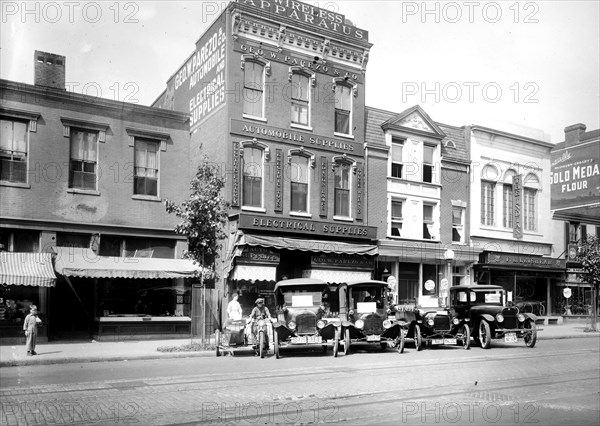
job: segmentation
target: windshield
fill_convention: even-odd
[[[298,287],[283,287],[278,290],[276,295],[277,301],[277,305],[281,306],[296,307],[303,307],[320,306],[323,302],[324,291],[323,286],[300,286]]]
[[[384,307],[385,295],[385,288],[381,286],[376,287],[358,287],[352,288],[350,293],[351,307],[359,312],[373,312],[377,309],[380,309]]]
[[[479,290],[459,291],[454,294],[453,301],[456,304],[463,304],[469,302],[472,304],[474,303],[479,304],[498,305],[502,305],[503,301],[503,290],[497,289],[493,290]]]

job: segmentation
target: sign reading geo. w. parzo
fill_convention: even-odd
[[[555,210],[588,206],[598,204],[600,199],[600,144],[596,141],[591,142],[551,151],[551,209]]]

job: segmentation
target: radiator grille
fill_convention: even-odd
[[[371,314],[363,318],[364,324],[363,332],[370,335],[372,334],[379,335],[383,333],[383,319],[379,316],[375,314]]]
[[[296,318],[297,332],[303,334],[312,334],[316,333],[316,314],[309,312],[297,315]]]
[[[433,327],[434,331],[441,332],[445,332],[450,330],[451,326],[451,321],[449,316],[445,315],[436,315],[434,318],[434,323]]]
[[[502,327],[508,329],[514,329],[518,327],[517,312],[516,310],[509,308],[507,308],[502,311],[502,315],[504,316],[504,320],[502,324]]]

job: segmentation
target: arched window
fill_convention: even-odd
[[[524,231],[537,231],[537,193],[540,187],[540,182],[538,177],[534,173],[529,173],[524,180],[524,189],[523,194],[524,198],[523,202],[524,214]]]
[[[309,175],[310,171],[309,162],[310,160],[308,156],[300,154],[292,154],[290,158],[290,186],[291,203],[290,212],[297,212],[308,213],[309,209],[308,203],[309,183]]]
[[[263,188],[264,154],[264,150],[260,147],[249,145],[243,147],[243,162],[242,166],[243,170],[243,195],[242,206],[248,207],[262,208],[263,203],[262,196]]]
[[[304,126],[310,126],[310,87],[315,85],[315,76],[310,71],[300,67],[290,67],[289,80],[291,83],[291,123],[294,124]]]
[[[265,69],[265,64],[264,64],[257,60],[249,60],[243,57],[242,66],[244,73],[243,106],[243,114],[252,117],[264,118],[264,91]]]
[[[351,201],[351,173],[350,173],[353,163],[351,160],[340,158],[334,158],[334,216],[345,217],[351,217],[350,211]]]
[[[352,135],[352,102],[353,94],[356,94],[356,85],[349,80],[334,79],[335,104],[334,131],[336,133],[344,135]]]
[[[515,170],[510,169],[505,172],[503,182],[503,227],[508,228],[513,228],[513,178],[516,174]]]
[[[499,175],[498,169],[492,165],[487,165],[482,169],[481,182],[481,225],[493,226],[495,223],[494,219],[495,213],[495,181],[498,179]]]

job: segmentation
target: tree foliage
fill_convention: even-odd
[[[205,155],[191,183],[191,193],[188,199],[179,205],[169,200],[165,200],[166,211],[171,214],[175,214],[181,221],[175,228],[175,233],[187,236],[188,249],[185,253],[186,257],[202,265],[203,257],[205,266],[214,273],[214,264],[219,255],[223,240],[226,235],[223,229],[227,221],[227,215],[229,204],[222,195],[222,190],[225,185],[225,180],[221,175],[218,168],[207,160],[209,159]]]
[[[582,266],[584,273],[580,274],[580,278],[584,281],[593,285],[596,286],[600,285],[600,239],[595,236],[588,235],[587,239],[580,242],[578,249],[578,259]]]

